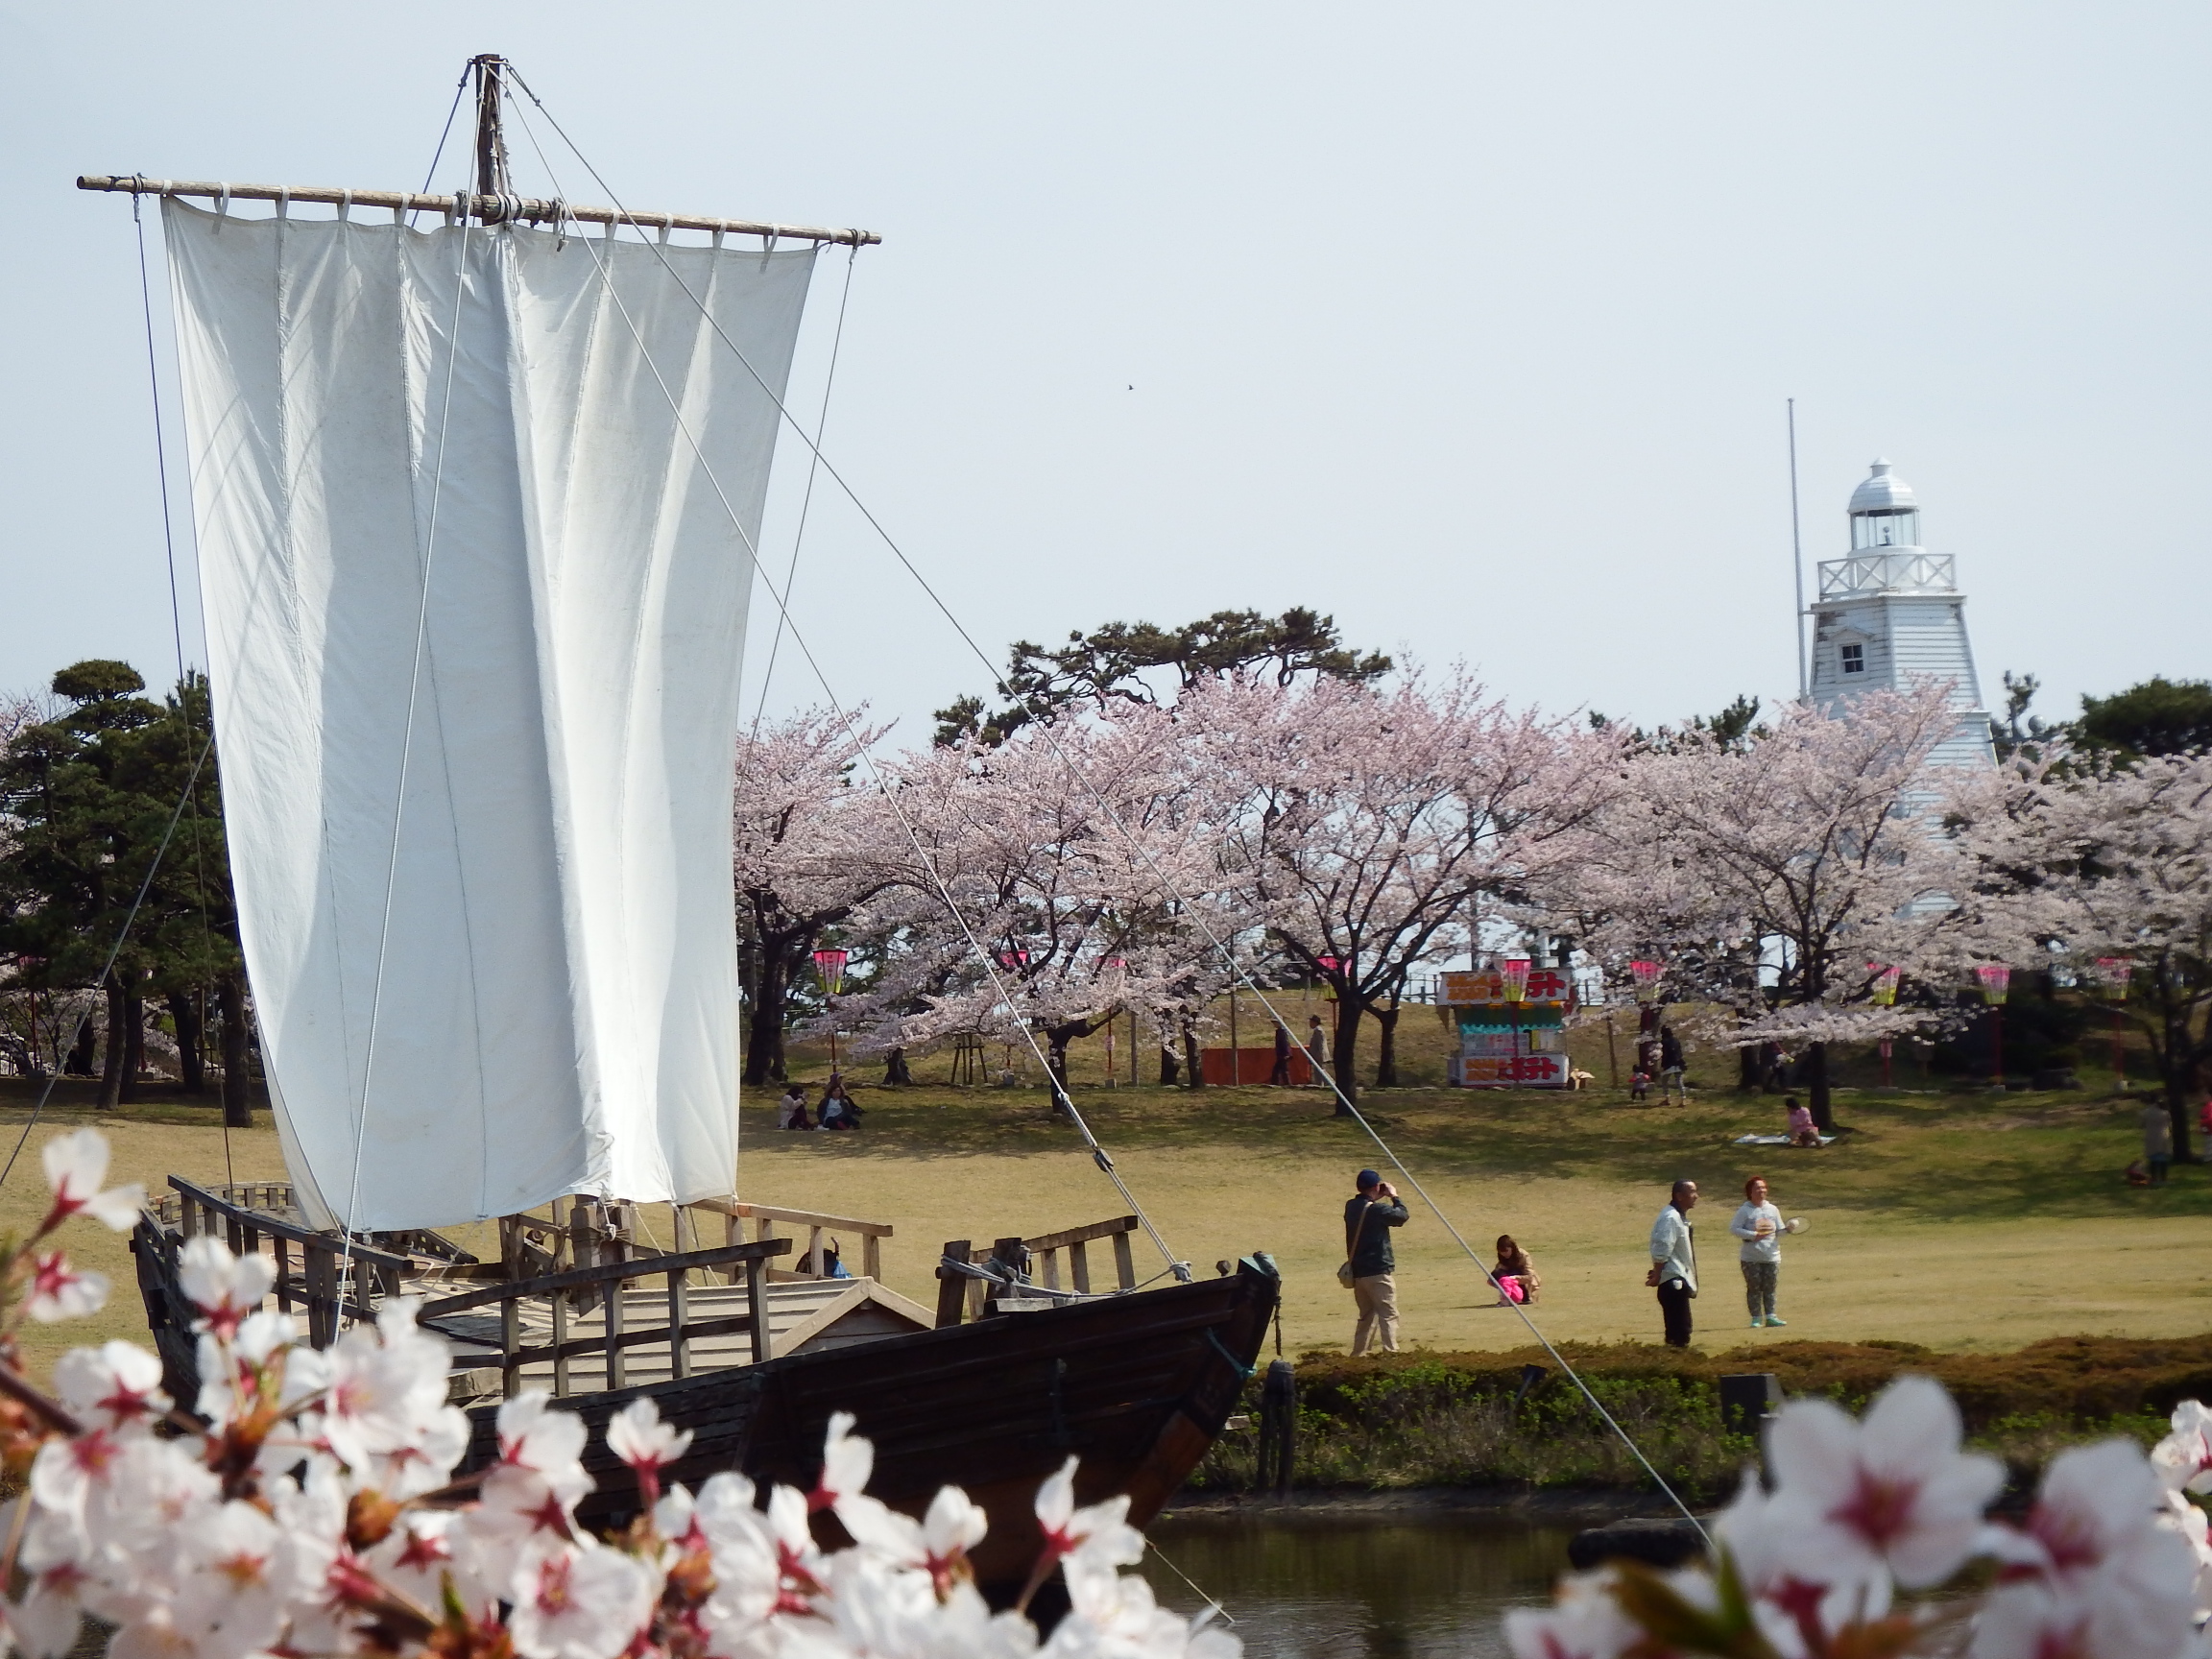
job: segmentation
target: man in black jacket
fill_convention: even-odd
[[[1358,1176],[1358,1194],[1347,1202],[1345,1213],[1346,1255],[1353,1276],[1353,1286],[1358,1316],[1352,1347],[1353,1356],[1361,1355],[1378,1334],[1382,1352],[1398,1351],[1398,1313],[1395,1301],[1394,1256],[1388,1230],[1406,1224],[1409,1213],[1391,1186],[1373,1169],[1362,1169]]]

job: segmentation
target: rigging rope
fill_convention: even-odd
[[[457,84],[454,96],[421,190],[419,194],[428,194],[434,181],[436,171],[448,138],[473,65],[466,63]],[[421,209],[409,209],[407,219],[408,228],[413,229],[415,215]]]
[[[768,396],[827,472],[985,668],[995,679],[998,672],[961,621],[838,469],[811,442],[804,428],[743,351],[662,256],[661,263],[762,391]],[[1523,1305],[1507,1300],[1533,1336],[1575,1384],[1594,1410],[1630,1451],[1665,1496],[1703,1532],[1696,1517],[1537,1325]],[[1432,1197],[1354,1103],[1333,1075],[1323,1073],[1338,1103],[1375,1143],[1493,1287],[1497,1278]],[[1038,722],[1038,731],[1058,760],[1097,800],[1112,824],[1149,867],[1169,898],[1182,902],[1178,890],[1080,769],[1073,766],[1051,734],[1048,722]],[[518,73],[512,76],[620,213],[628,211],[603,177]],[[1191,915],[1239,982],[1258,995],[1259,985],[1202,917]],[[1289,1033],[1287,1022],[1268,1005],[1276,1025]]]
[[[1020,1019],[1015,1002],[990,953],[984,950],[904,809],[867,751],[854,738],[855,748],[877,787],[897,817],[923,866],[1003,1006],[1014,1017],[1025,1042],[1048,1078],[1057,1102],[1076,1126],[1099,1169],[1108,1176],[1180,1281],[1190,1279],[1189,1262],[1177,1257],[1130,1190],[1045,1057],[1031,1027]],[[654,359],[590,238],[582,238],[602,282],[671,411],[672,419],[757,565],[756,544],[689,427],[680,404]],[[800,651],[813,672],[847,735],[854,734],[854,716],[845,709],[789,612],[783,595],[767,584]],[[561,183],[530,123],[517,106],[515,114],[558,193]],[[674,274],[658,243],[647,243],[666,273]],[[698,309],[719,336],[728,337],[703,304]],[[780,411],[789,418],[781,399],[770,392]],[[688,297],[691,291],[676,278]]]
[[[793,589],[800,554],[808,521],[813,492],[819,469],[818,458],[810,455],[806,483],[779,610],[778,624],[767,658],[750,737],[757,741],[782,637],[788,624],[783,610]],[[816,445],[825,432],[858,250],[857,242],[851,247],[842,290],[815,434]]]

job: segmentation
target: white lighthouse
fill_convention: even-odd
[[[1848,511],[1852,549],[1847,557],[1818,563],[1818,599],[1808,609],[1814,622],[1809,695],[1826,710],[1867,689],[1905,690],[1917,678],[1951,682],[1960,724],[1931,757],[1931,764],[1952,766],[1988,765],[1994,762],[1989,719],[1982,701],[1952,554],[1933,554],[1922,544],[1918,503],[1911,486],[1893,474],[1890,462],[1878,459],[1852,495]]]

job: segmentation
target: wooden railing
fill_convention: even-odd
[[[398,1294],[401,1274],[412,1266],[411,1259],[356,1242],[348,1250],[344,1238],[321,1232],[173,1175],[168,1180],[177,1197],[179,1240],[204,1236],[222,1237],[235,1255],[259,1254],[265,1239],[276,1258],[275,1294],[279,1310],[291,1311],[297,1304],[305,1310],[309,1344],[319,1350],[334,1340],[345,1320],[373,1320],[376,1310],[365,1292],[372,1282],[380,1297]],[[225,1188],[225,1194],[267,1198],[279,1189],[274,1185]],[[291,1188],[281,1187],[282,1202],[291,1203]],[[299,1270],[294,1271],[294,1247],[299,1249]]]
[[[862,1240],[861,1275],[881,1281],[881,1240],[894,1236],[893,1225],[850,1217],[720,1199],[705,1199],[684,1209],[706,1212],[723,1217],[728,1240],[734,1243],[742,1235],[742,1221],[753,1221],[756,1241],[772,1238],[777,1224],[807,1229],[807,1244],[802,1258],[807,1264],[805,1276],[822,1278],[825,1264],[825,1235],[832,1231],[857,1235]]]
[[[755,1363],[774,1357],[764,1275],[768,1259],[789,1253],[790,1240],[769,1239],[625,1262],[613,1262],[497,1285],[427,1303],[418,1310],[418,1323],[450,1336],[438,1320],[475,1308],[497,1305],[500,1318],[500,1365],[504,1397],[518,1393],[523,1367],[551,1360],[556,1396],[569,1393],[569,1360],[583,1354],[605,1353],[607,1389],[626,1387],[626,1355],[630,1349],[667,1344],[672,1378],[691,1376],[690,1342],[703,1337],[748,1333]],[[711,1269],[742,1270],[747,1291],[747,1313],[695,1321],[689,1317],[687,1298],[689,1275]],[[623,1329],[623,1284],[650,1277],[666,1277],[667,1315],[665,1324],[633,1332]],[[521,1303],[534,1298],[546,1298],[551,1315],[551,1341],[533,1348],[521,1344]],[[595,1296],[604,1308],[604,1331],[572,1339],[566,1333],[571,1302]]]
[[[1093,1293],[1087,1244],[1111,1238],[1118,1290],[1127,1291],[1137,1287],[1129,1236],[1141,1225],[1133,1214],[1031,1238],[999,1238],[987,1250],[974,1249],[970,1239],[947,1241],[943,1257],[974,1264],[991,1261],[1031,1272],[1032,1281],[1049,1289],[1070,1288],[1080,1295]],[[983,1282],[940,1266],[937,1273],[940,1285],[935,1323],[940,1328],[982,1315],[990,1287]],[[1059,1255],[1067,1250],[1072,1285],[1061,1284]]]

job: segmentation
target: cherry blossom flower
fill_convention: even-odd
[[[873,1473],[873,1443],[851,1434],[856,1420],[852,1412],[840,1411],[831,1414],[826,1436],[823,1466],[814,1488],[807,1498],[810,1510],[833,1509],[843,1496],[862,1494]]]
[[[54,1378],[57,1394],[76,1417],[117,1434],[149,1429],[153,1420],[166,1411],[171,1404],[160,1388],[161,1365],[156,1355],[129,1341],[112,1340],[96,1349],[73,1349],[55,1363]]]
[[[573,1486],[578,1495],[589,1487],[579,1461],[589,1436],[581,1419],[571,1412],[551,1410],[551,1396],[543,1390],[529,1390],[502,1404],[496,1417],[501,1461],[537,1472],[564,1489]]]
[[[2006,1630],[2026,1620],[2056,1640],[2071,1631],[2095,1659],[2170,1659],[2194,1626],[2198,1561],[2189,1540],[2165,1524],[2164,1493],[2144,1454],[2131,1442],[2111,1440],[2060,1453],[2052,1462],[2022,1531],[1992,1527],[1989,1543],[2005,1568],[1984,1618]]]
[[[204,1317],[195,1328],[226,1340],[235,1335],[241,1324],[256,1310],[275,1283],[275,1266],[259,1255],[237,1257],[218,1238],[204,1235],[186,1241],[180,1254],[180,1286]]]
[[[1060,1470],[1042,1483],[1034,1505],[1045,1540],[1045,1562],[1073,1560],[1081,1568],[1130,1565],[1142,1560],[1144,1545],[1142,1533],[1125,1523],[1128,1500],[1124,1494],[1078,1510],[1073,1503],[1073,1482],[1078,1460],[1071,1455]]]
[[[613,1659],[627,1650],[641,1632],[659,1588],[652,1574],[637,1559],[611,1550],[596,1548],[561,1550],[527,1563],[517,1571],[512,1587],[513,1616],[509,1626],[517,1651],[528,1659]]]
[[[60,1251],[35,1254],[23,1310],[32,1318],[46,1323],[91,1314],[105,1306],[110,1286],[107,1276],[92,1270],[74,1270]]]
[[[1712,1527],[1716,1540],[1725,1548],[1764,1636],[1787,1659],[1798,1659],[1823,1648],[1832,1635],[1853,1622],[1879,1619],[1887,1613],[1891,1599],[1891,1577],[1884,1568],[1872,1564],[1857,1575],[1833,1574],[1807,1555],[1807,1540],[1791,1525],[1787,1509],[1776,1519],[1777,1502],[1767,1494],[1756,1468],[1745,1470],[1737,1497]]]
[[[56,1197],[39,1232],[49,1232],[73,1214],[84,1214],[118,1232],[132,1231],[147,1199],[143,1184],[132,1183],[103,1190],[110,1159],[108,1142],[97,1129],[86,1128],[50,1138],[41,1148],[42,1163]]]
[[[1993,1457],[1960,1453],[1961,1426],[1957,1408],[1940,1385],[1926,1378],[1905,1376],[1886,1388],[1860,1422],[1826,1400],[1796,1401],[1783,1407],[1768,1431],[1767,1448],[1777,1490],[1767,1514],[1777,1530],[1789,1537],[1798,1569],[1813,1582],[1861,1581],[1885,1567],[1907,1588],[1926,1588],[1949,1578],[1971,1554],[1982,1532],[1982,1512],[2003,1485],[2003,1468]]]
[[[305,1425],[346,1466],[365,1473],[427,1461],[415,1454],[426,1436],[442,1431],[441,1444],[453,1443],[455,1453],[466,1448],[466,1415],[446,1404],[447,1361],[442,1344],[421,1333],[414,1323],[415,1298],[399,1298],[381,1311],[377,1325],[348,1330],[325,1354],[326,1370],[321,1390],[321,1409]],[[416,1487],[416,1479],[402,1479],[401,1487]]]
[[[2178,1404],[2170,1418],[2172,1431],[2151,1453],[2152,1463],[2163,1480],[2173,1489],[2200,1493],[2212,1492],[2212,1410],[2194,1399]]]
[[[1609,1568],[1595,1573],[1567,1575],[1557,1586],[1554,1604],[1547,1609],[1513,1609],[1505,1615],[1504,1634],[1515,1659],[1619,1659],[1646,1638],[1640,1626],[1626,1615],[1612,1591],[1617,1577]]]
[[[661,1420],[658,1407],[650,1397],[640,1396],[611,1420],[606,1431],[607,1447],[637,1472],[644,1502],[649,1507],[659,1501],[661,1471],[683,1456],[694,1438],[691,1431],[680,1431]]]

